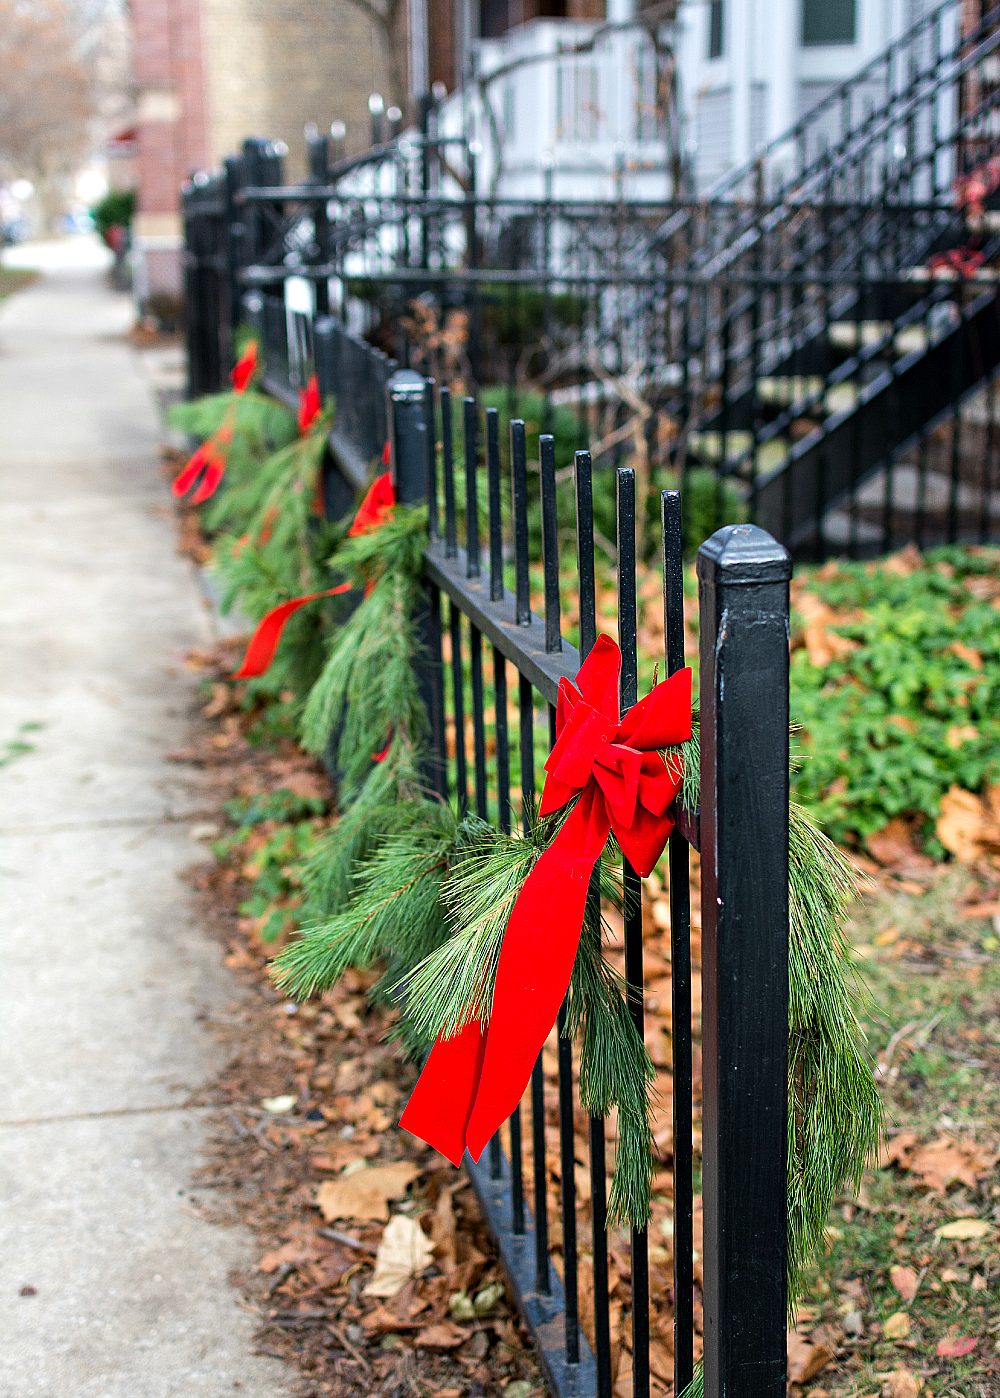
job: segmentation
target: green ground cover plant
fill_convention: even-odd
[[[828,833],[839,842],[862,842],[898,817],[907,822],[927,853],[942,858],[947,850],[936,832],[943,797],[954,787],[975,793],[998,781],[1000,765],[1000,549],[955,546],[920,555],[914,547],[879,563],[831,563],[818,570],[799,570],[793,592],[792,716],[801,727],[797,744],[803,760],[795,780],[795,797],[811,809]]]

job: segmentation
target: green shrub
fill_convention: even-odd
[[[136,192],[131,190],[110,190],[90,211],[98,233],[103,237],[109,228],[115,225],[129,227],[135,210]]]
[[[807,575],[806,592],[818,595],[837,615],[812,621],[812,653],[804,643],[793,651],[791,671],[792,718],[803,727],[798,742],[804,760],[794,780],[795,798],[808,805],[834,839],[867,838],[897,815],[912,820],[933,854],[943,853],[933,834],[943,795],[953,784],[973,792],[1000,776],[1000,616],[1000,550],[951,548],[935,550],[918,563],[915,549],[882,563],[828,565]],[[808,639],[806,612],[801,606],[793,612],[793,644]]]

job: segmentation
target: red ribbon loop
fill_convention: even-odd
[[[318,385],[318,377],[314,374],[309,377],[305,390],[299,390],[298,427],[300,434],[304,436],[310,429],[322,411],[322,405]]]
[[[459,1164],[465,1149],[477,1160],[489,1139],[519,1103],[536,1060],[566,994],[579,941],[591,875],[612,830],[628,860],[641,876],[651,873],[674,826],[667,810],[679,791],[683,775],[678,762],[665,763],[658,750],[691,737],[691,670],[678,671],[620,719],[619,701],[620,651],[614,640],[602,634],[579,672],[576,687],[561,679],[557,707],[557,739],[545,765],[547,774],[540,810],[546,816],[579,797],[557,835],[530,872],[511,913],[501,950],[488,1028],[473,1022],[451,1039],[438,1038],[400,1124]]]

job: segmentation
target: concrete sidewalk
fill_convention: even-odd
[[[133,318],[129,301],[106,290],[101,272],[79,266],[47,271],[39,283],[0,306],[0,911],[0,1398],[152,1398],[240,1393],[269,1398],[298,1391],[292,1370],[252,1352],[253,1318],[239,1308],[226,1274],[251,1260],[248,1235],[202,1222],[190,1181],[204,1134],[204,1113],[181,1104],[221,1066],[204,1017],[223,1013],[236,993],[215,946],[193,921],[179,872],[203,855],[190,832],[205,810],[197,774],[164,761],[165,752],[181,746],[193,681],[180,662],[185,649],[213,639],[192,569],[175,555],[168,495],[157,464],[158,421],[138,356],[121,337]]]

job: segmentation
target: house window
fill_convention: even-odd
[[[724,0],[711,0],[709,8],[709,34],[708,55],[709,59],[715,59],[723,56],[724,46]]]
[[[856,39],[856,0],[803,0],[802,21],[802,43],[804,47],[846,44],[854,44]]]

